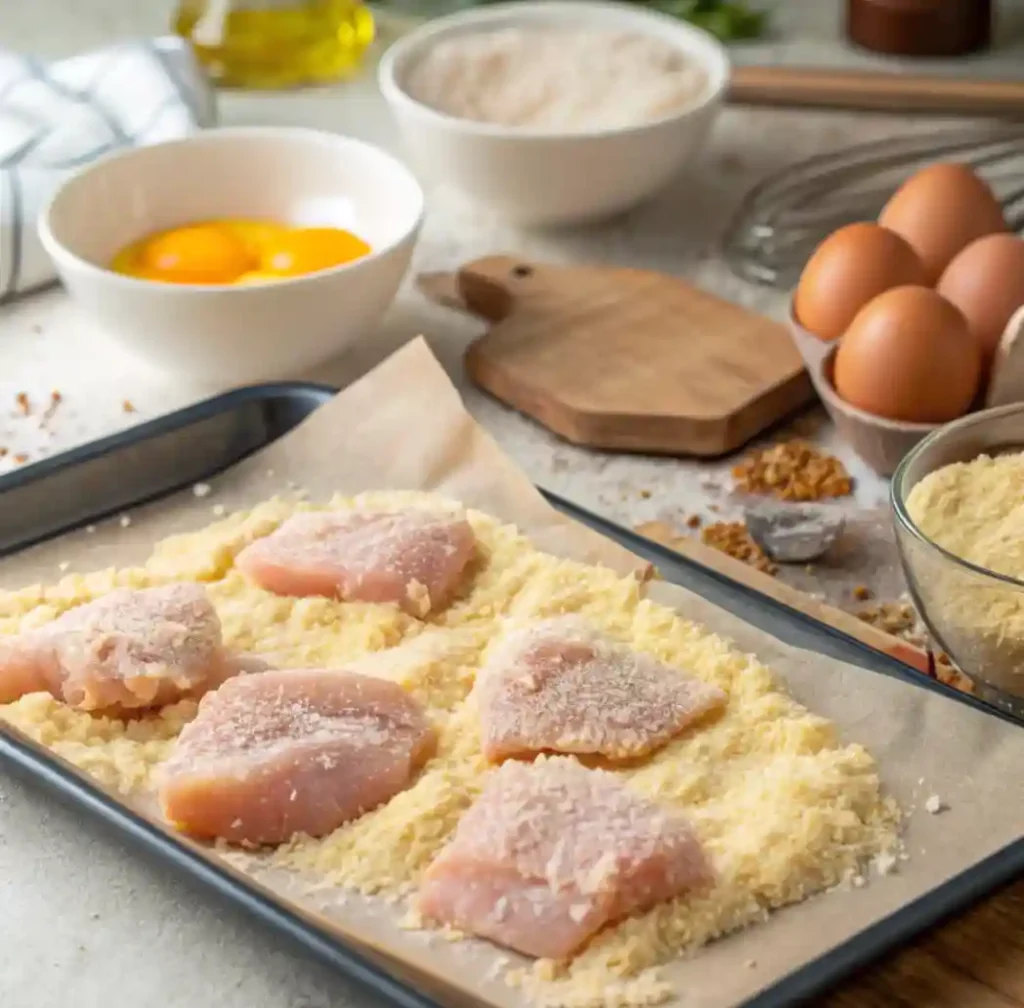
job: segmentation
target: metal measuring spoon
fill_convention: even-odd
[[[792,504],[771,500],[743,505],[744,519],[751,537],[771,559],[781,563],[806,563],[820,558],[839,538],[845,525],[845,517],[835,508],[805,504]]]

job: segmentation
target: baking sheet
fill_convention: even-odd
[[[742,1003],[793,971],[1019,839],[1024,834],[1023,789],[1014,775],[1024,756],[1024,735],[1019,729],[941,695],[788,646],[686,590],[654,582],[650,594],[724,635],[776,668],[797,697],[841,726],[844,736],[866,744],[880,762],[887,786],[912,813],[906,838],[912,857],[896,873],[861,890],[833,893],[777,914],[771,921],[716,944],[667,970],[687,1005],[715,1008]],[[216,481],[216,501],[227,506],[253,504],[294,480],[316,497],[373,488],[418,489],[446,494],[520,525],[547,551],[646,575],[647,565],[628,552],[554,512],[462,408],[454,390],[422,341],[416,341],[319,411],[294,432]],[[342,904],[325,895],[318,904],[305,897],[291,907],[298,916],[329,929],[394,974],[448,1004],[488,1003],[512,1007],[523,1003],[521,995],[486,976],[498,954],[482,944],[454,945],[398,928],[398,912],[390,905],[350,897]],[[158,537],[208,523],[210,503],[187,494],[135,513],[128,529],[114,522],[90,536],[76,533],[5,560],[0,581],[6,588],[52,579],[58,562],[83,570],[140,561]],[[930,794],[939,795],[949,809],[934,817],[921,809]],[[178,841],[204,858],[217,856],[186,841]],[[265,881],[288,888],[280,876]],[[237,869],[221,863],[218,868],[230,875]]]

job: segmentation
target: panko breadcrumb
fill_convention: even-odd
[[[142,568],[67,576],[56,584],[0,594],[0,632],[10,633],[48,621],[72,605],[95,598],[117,585],[141,586],[188,578],[204,582],[223,622],[226,644],[286,667],[346,667],[396,680],[426,707],[440,737],[438,751],[411,788],[322,840],[297,838],[275,851],[271,862],[321,886],[334,885],[393,899],[409,894],[480,790],[490,768],[482,756],[475,710],[469,696],[477,672],[508,624],[578,613],[607,635],[725,691],[729,700],[721,715],[682,734],[650,758],[616,771],[639,794],[685,811],[715,865],[718,883],[711,892],[678,898],[603,931],[570,963],[512,959],[502,977],[539,1003],[554,1008],[598,1008],[659,1003],[677,994],[656,968],[731,930],[765,919],[766,912],[859,876],[873,860],[898,850],[899,809],[881,791],[877,766],[862,746],[840,742],[832,724],[791,700],[764,665],[666,607],[647,600],[637,579],[539,552],[516,529],[478,512],[466,511],[484,555],[469,592],[424,623],[392,606],[270,596],[242,577],[232,564],[241,548],[308,504],[275,499],[191,533],[162,541]],[[0,710],[0,715],[114,791],[148,804],[154,768],[167,757],[173,738],[194,713],[194,704],[180,704],[150,717],[125,723],[70,710],[47,696],[32,695]],[[390,493],[330,502],[384,509],[412,505],[463,513],[459,505],[424,495]]]

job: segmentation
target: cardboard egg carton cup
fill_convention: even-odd
[[[843,438],[868,465],[881,476],[891,476],[905,455],[930,433],[945,425],[940,423],[916,423],[892,420],[864,412],[840,398],[834,387],[833,368],[838,342],[823,341],[806,330],[797,320],[791,307],[789,315],[789,327],[795,344],[803,360],[815,390]],[[974,409],[986,408],[1024,401],[1024,306],[1011,317],[998,344],[987,383]]]

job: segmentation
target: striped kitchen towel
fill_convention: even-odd
[[[122,146],[141,145],[178,138],[215,121],[213,93],[187,42],[176,38],[163,38],[121,44],[47,65],[33,58],[0,50],[0,303],[52,281],[56,273],[37,236],[37,215],[58,187],[73,171]]]

